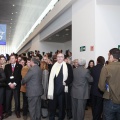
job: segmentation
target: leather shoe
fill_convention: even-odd
[[[23,120],[27,120],[27,116],[23,116]]]
[[[17,112],[16,115],[17,118],[21,118],[20,113]]]
[[[3,117],[3,119],[5,119],[12,115],[12,113],[6,113]]]

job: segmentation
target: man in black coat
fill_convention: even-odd
[[[91,88],[92,100],[92,108],[93,120],[101,120],[101,116],[103,109],[103,93],[99,90],[98,85],[100,75],[102,67],[104,66],[105,61],[104,57],[100,56],[97,58],[97,65],[91,69],[91,74],[93,78],[93,83]]]
[[[10,58],[10,64],[7,64],[5,67],[4,72],[5,70],[6,80],[6,85],[7,83],[6,92],[6,113],[4,117],[5,118],[9,117],[10,115],[11,117],[11,104],[12,98],[14,95],[15,103],[15,111],[17,118],[20,118],[20,94],[21,80],[22,78],[21,73],[22,65],[21,65],[17,63],[16,64],[17,59],[15,55],[11,55]]]

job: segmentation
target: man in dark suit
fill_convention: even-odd
[[[29,109],[31,120],[41,120],[41,97],[43,93],[42,78],[42,71],[38,65],[39,64],[39,60],[37,60],[37,59],[33,57],[32,59],[31,57],[31,67],[25,77],[23,78],[22,83],[22,84],[26,84],[26,95],[28,98],[28,103]]]
[[[48,93],[49,105],[49,120],[55,120],[55,115],[57,106],[58,106],[59,112],[59,120],[64,120],[65,114],[65,92],[68,92],[68,85],[71,84],[71,83],[73,79],[73,74],[72,67],[64,62],[64,55],[61,53],[60,52],[57,56],[57,61],[53,66],[51,70],[49,81]]]
[[[20,118],[20,95],[21,79],[22,79],[21,72],[22,67],[21,65],[16,63],[17,59],[15,55],[11,55],[10,58],[10,64],[8,64],[6,65],[4,70],[5,72],[7,85],[6,90],[6,113],[4,117],[5,118],[9,117],[10,115],[11,117],[11,104],[12,98],[14,95],[15,103],[15,111],[17,118]]]
[[[101,120],[101,116],[103,109],[103,97],[102,99],[103,95],[103,92],[100,91],[98,87],[99,78],[100,76],[101,70],[104,65],[105,61],[104,57],[100,56],[97,58],[97,65],[91,69],[91,74],[93,78],[93,83],[91,88],[92,102],[92,108],[93,120]]]

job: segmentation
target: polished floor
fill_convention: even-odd
[[[92,113],[90,107],[89,109],[85,111],[85,119],[83,120],[92,120]],[[16,117],[13,113],[13,115],[6,119],[4,120],[23,120],[22,116],[20,119],[16,118]],[[48,120],[48,118],[44,118],[46,119],[41,119],[44,120]],[[26,119],[29,120],[30,120],[30,118]],[[57,118],[55,119],[57,120]],[[65,120],[67,120],[66,118]],[[71,118],[71,120],[72,120],[72,119]]]

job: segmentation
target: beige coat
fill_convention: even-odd
[[[21,73],[22,77],[23,79],[27,73],[29,69],[27,66],[24,66],[22,69]],[[26,85],[21,85],[21,87],[20,91],[22,92],[26,92]]]

